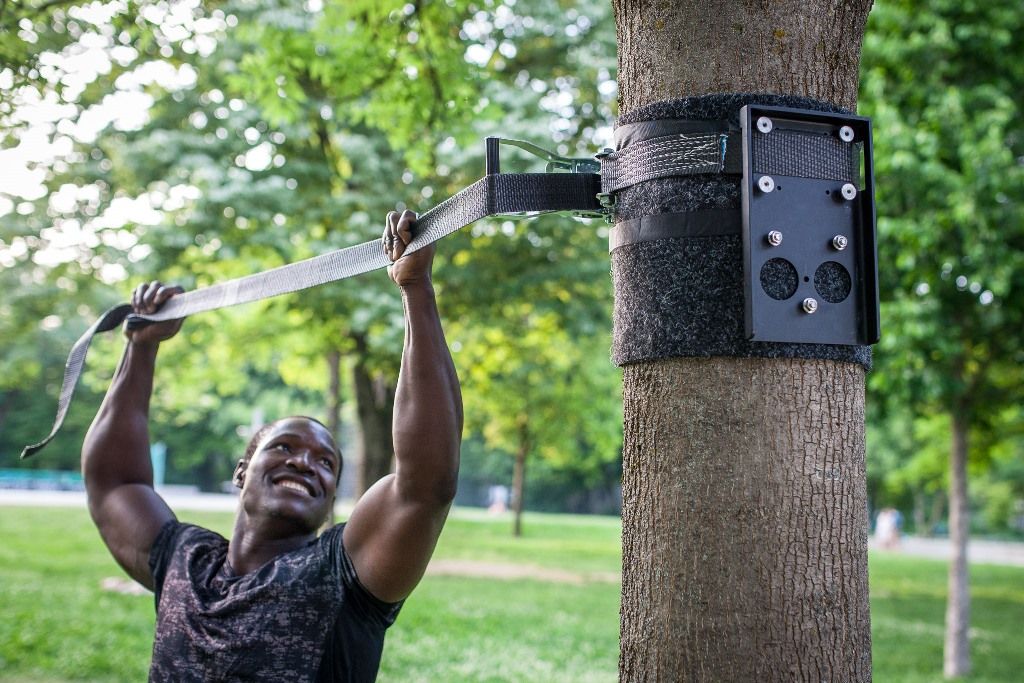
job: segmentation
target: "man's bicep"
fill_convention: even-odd
[[[435,547],[447,516],[449,505],[429,504],[403,499],[398,493],[394,474],[380,480],[365,493],[353,510],[343,532],[343,542],[361,584],[377,598],[385,602],[396,602],[406,599],[421,579]]]
[[[154,541],[164,524],[174,519],[174,514],[153,488],[142,484],[124,484],[113,488],[98,498],[90,497],[89,505],[91,514],[105,543],[118,564],[134,579],[148,588],[153,589],[153,578],[149,566],[149,557]]]

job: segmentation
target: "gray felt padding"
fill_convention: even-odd
[[[870,369],[871,353],[870,346],[854,346],[755,342],[745,340],[742,245],[740,234],[654,240],[622,246],[612,253],[612,270],[615,292],[613,359],[618,365],[670,357],[703,357],[714,356],[824,359],[857,363]],[[617,194],[617,220],[627,220],[647,215],[708,209],[740,209],[740,180],[738,176],[700,175],[647,181]],[[618,125],[660,119],[727,120],[738,127],[740,107],[750,103],[838,112],[844,111],[832,105],[803,97],[765,94],[718,94],[654,103],[633,111],[619,119]]]

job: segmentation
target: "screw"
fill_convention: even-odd
[[[801,306],[803,311],[808,314],[812,314],[816,312],[818,308],[818,302],[814,298],[808,297],[803,300]]]
[[[851,183],[847,183],[842,186],[841,191],[842,197],[847,200],[853,200],[857,195],[857,188]]]
[[[847,142],[851,142],[854,140],[855,134],[852,127],[843,125],[839,130],[839,136],[842,141]]]
[[[843,235],[835,235],[832,240],[832,245],[837,251],[841,251],[845,249],[848,245],[848,238]]]
[[[760,116],[757,120],[756,124],[758,129],[761,132],[766,134],[770,132],[773,128],[773,123],[770,118],[765,116]]]
[[[783,239],[783,235],[781,231],[775,230],[771,230],[767,235],[767,241],[771,247],[776,247],[782,244]]]
[[[773,191],[775,187],[774,180],[769,176],[765,175],[758,178],[758,186],[761,191],[765,193],[769,193]]]

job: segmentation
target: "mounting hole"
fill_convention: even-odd
[[[799,282],[797,270],[788,260],[780,258],[772,258],[762,266],[760,273],[760,284],[767,295],[773,299],[781,301],[788,299],[794,295],[797,289]]]
[[[816,270],[814,276],[814,286],[819,295],[826,301],[830,303],[840,303],[848,297],[852,288],[852,278],[846,268],[838,262],[828,261],[820,265]]]
[[[803,279],[803,280],[805,283],[810,281],[810,279],[808,276],[804,276]]]

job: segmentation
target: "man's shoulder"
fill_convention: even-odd
[[[226,546],[228,542],[226,538],[214,531],[198,525],[170,519],[161,529],[154,543],[154,547],[159,546],[168,546],[179,547],[185,545],[199,545]]]

